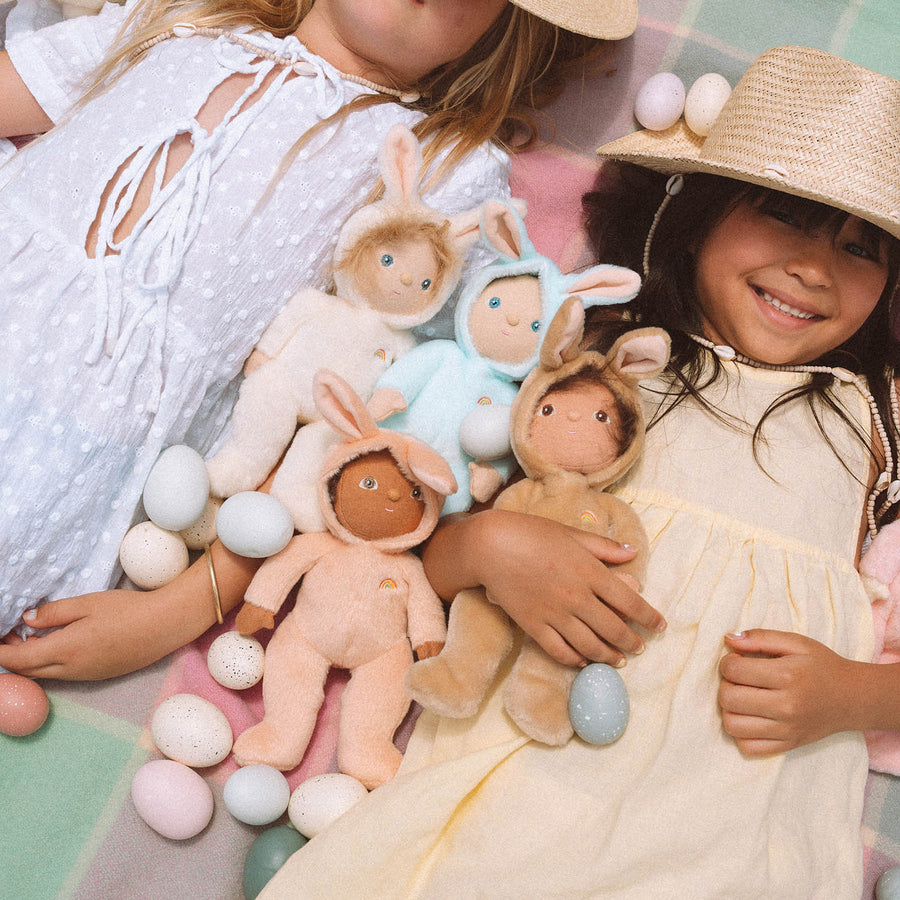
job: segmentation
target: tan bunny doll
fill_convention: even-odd
[[[407,127],[398,124],[390,130],[381,149],[380,164],[385,191],[382,199],[355,212],[341,228],[334,258],[335,296],[310,288],[295,293],[261,337],[245,368],[246,375],[234,409],[230,436],[208,464],[212,495],[222,497],[257,488],[273,469],[294,436],[298,425],[319,419],[312,391],[313,375],[321,368],[330,368],[342,377],[367,401],[379,376],[397,359],[417,344],[410,329],[433,317],[454,291],[462,272],[465,254],[479,236],[480,207],[448,219],[421,201],[419,186],[423,158],[417,139]],[[323,456],[317,456],[307,474],[313,483]]]
[[[352,676],[341,697],[338,766],[371,789],[393,777],[402,757],[393,744],[393,735],[411,704],[402,682],[416,652],[420,659],[441,651],[446,632],[443,606],[426,578],[419,558],[409,551],[428,536],[436,524],[445,497],[457,488],[447,463],[429,447],[410,436],[379,429],[357,394],[336,374],[322,370],[314,379],[315,400],[322,415],[344,438],[326,461],[319,479],[320,504],[328,532],[297,535],[283,551],[267,560],[253,579],[235,625],[245,635],[274,625],[274,615],[294,585],[302,579],[294,607],[277,629],[267,647],[263,691],[265,718],[236,739],[233,755],[240,765],[264,763],[286,771],[299,764],[305,752],[323,699],[324,682],[331,667],[347,668]]]
[[[603,490],[633,466],[643,445],[644,425],[637,383],[660,372],[669,358],[669,337],[657,328],[641,328],[621,336],[606,355],[578,350],[583,333],[584,311],[581,301],[570,297],[555,315],[541,349],[540,364],[526,377],[512,406],[510,443],[526,477],[501,492],[494,507],[542,516],[632,545],[639,550],[633,560],[615,569],[639,588],[646,568],[647,539],[636,513],[625,502]],[[514,643],[513,625],[500,607],[489,602],[481,588],[462,591],[451,604],[447,645],[439,656],[415,664],[406,676],[411,695],[424,706],[450,718],[474,715]],[[574,734],[567,710],[568,692],[577,670],[555,662],[532,640],[525,637],[505,687],[504,707],[519,727],[532,738],[556,746],[564,743]]]

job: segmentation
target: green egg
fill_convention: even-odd
[[[276,826],[263,832],[256,838],[248,851],[244,864],[243,875],[243,890],[246,900],[254,900],[273,876],[294,852],[307,843],[307,839],[290,826]]]

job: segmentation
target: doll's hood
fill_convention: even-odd
[[[579,350],[583,333],[584,309],[580,301],[570,297],[560,309],[548,329],[542,349],[540,363],[524,380],[512,405],[510,429],[512,448],[525,474],[534,480],[560,475],[571,477],[572,473],[546,459],[531,442],[531,423],[536,410],[546,394],[562,381],[583,372],[596,373],[598,377],[635,419],[633,436],[616,459],[606,466],[582,476],[591,487],[601,489],[620,479],[637,460],[643,447],[645,430],[643,410],[638,383],[662,371],[668,360],[671,345],[668,334],[660,328],[641,328],[628,332],[617,340],[607,354]]]
[[[539,253],[529,238],[524,222],[516,207],[521,201],[508,202],[493,200],[486,203],[481,215],[480,229],[482,241],[497,252],[497,259],[473,273],[461,290],[455,313],[455,339],[467,357],[481,357],[497,375],[512,381],[520,381],[538,364],[541,340],[532,354],[520,363],[506,363],[486,358],[477,350],[469,325],[473,306],[491,283],[500,279],[532,274],[538,279],[541,311],[535,326],[540,338],[564,301],[571,296],[579,297],[585,306],[628,303],[638,292],[641,282],[637,273],[622,267],[610,265],[597,265],[579,273],[563,274],[550,258]]]
[[[314,378],[314,396],[320,413],[344,439],[326,458],[321,469],[318,486],[318,498],[325,525],[331,533],[345,543],[366,543],[382,551],[391,553],[402,552],[420,544],[430,535],[437,523],[445,498],[457,490],[457,483],[448,464],[436,451],[417,439],[402,433],[379,428],[360,398],[344,380],[332,372],[320,370]],[[423,515],[417,527],[407,534],[382,539],[368,540],[356,536],[341,524],[335,512],[331,492],[331,483],[347,463],[366,454],[385,450],[389,452],[406,478],[421,488],[424,507]]]

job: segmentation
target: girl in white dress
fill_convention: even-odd
[[[24,618],[34,628],[65,626],[47,637],[0,646],[0,664],[34,676],[99,679],[150,663],[205,630],[216,618],[205,560],[163,591],[138,596],[107,591],[118,579],[117,547],[133,521],[149,468],[164,447],[182,442],[208,453],[224,430],[245,358],[288,297],[300,287],[324,288],[338,227],[376,189],[378,149],[391,125],[403,121],[426,143],[427,201],[448,215],[508,192],[508,147],[527,140],[533,128],[527,110],[557,94],[566,71],[636,26],[635,0],[605,0],[582,10],[583,3],[540,0],[445,0],[423,3],[395,0],[145,1],[105,7],[98,16],[74,19],[10,42],[0,57],[0,136],[48,132],[16,154],[0,171],[0,328],[4,350],[0,376],[0,439],[5,463],[0,482],[0,637]],[[216,546],[212,553],[225,611],[241,598],[253,565]]]
[[[900,729],[900,666],[874,665],[871,606],[857,569],[861,537],[890,517],[900,488],[891,395],[900,349],[888,325],[900,267],[900,83],[820,51],[791,47],[768,51],[749,68],[705,140],[678,124],[665,133],[635,133],[600,149],[601,155],[634,163],[587,201],[601,260],[646,268],[646,281],[624,325],[663,325],[672,335],[673,361],[665,374],[642,385],[649,428],[644,455],[613,490],[638,510],[651,542],[642,601],[601,564],[613,555],[605,539],[520,515],[488,509],[443,525],[423,553],[428,575],[442,597],[479,585],[562,663],[620,663],[632,713],[622,738],[605,747],[574,738],[560,748],[541,745],[522,734],[503,710],[505,668],[475,717],[455,720],[422,714],[399,774],[293,856],[260,896],[260,900],[291,898],[705,898],[859,899],[862,886],[861,810],[868,763],[862,729]],[[603,345],[622,324],[598,323]]]

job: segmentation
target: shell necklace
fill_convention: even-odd
[[[788,366],[762,363],[738,353],[730,346],[716,344],[696,334],[688,333],[689,337],[698,344],[710,350],[720,359],[738,362],[759,369],[813,374],[820,373],[830,374],[840,382],[853,384],[865,400],[870,410],[873,426],[880,439],[884,456],[884,468],[876,480],[868,496],[866,506],[867,523],[870,537],[874,538],[877,532],[876,515],[876,505],[879,495],[885,494],[884,500],[877,512],[878,517],[900,500],[900,483],[886,429],[874,398],[862,378],[842,367],[811,365]],[[900,431],[900,410],[895,383],[892,377],[890,383],[890,402],[892,421],[895,429]]]
[[[153,38],[146,41],[137,48],[137,52],[142,52],[157,44],[175,37],[182,38],[197,35],[216,38],[222,37],[252,52],[258,56],[272,61],[279,65],[290,66],[300,74],[312,74],[315,70],[311,64],[303,60],[293,60],[262,48],[238,34],[219,28],[200,26],[189,23],[176,23],[169,31],[163,32]],[[368,88],[378,93],[395,97],[403,103],[413,103],[420,99],[420,93],[413,91],[406,91],[385,86],[359,76],[339,71],[340,78]]]

